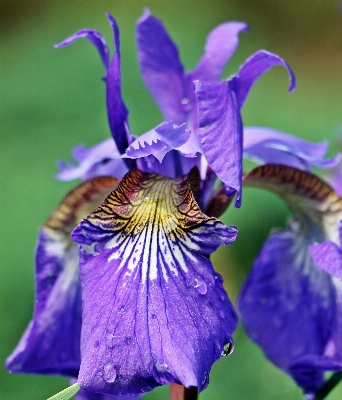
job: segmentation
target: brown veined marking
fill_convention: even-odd
[[[118,185],[120,181],[114,177],[108,176],[102,176],[93,178],[82,183],[68,193],[43,225],[43,228],[61,232],[66,235],[69,235],[75,226],[93,210],[100,205],[103,201]]]

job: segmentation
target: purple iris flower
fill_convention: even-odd
[[[249,336],[260,346],[271,361],[292,376],[305,393],[312,396],[319,390],[324,381],[324,372],[342,370],[342,258],[340,244],[342,212],[342,199],[333,189],[316,176],[292,167],[276,165],[267,165],[257,168],[245,177],[246,186],[254,186],[268,189],[282,197],[294,214],[286,229],[272,233],[266,241],[241,291],[238,306],[244,326]]]
[[[237,324],[237,316],[223,288],[222,278],[214,270],[208,256],[221,245],[228,245],[236,239],[237,227],[228,227],[212,216],[206,216],[198,206],[204,186],[197,168],[192,168],[196,163],[188,163],[194,154],[181,147],[190,140],[190,132],[185,123],[164,122],[146,134],[144,143],[134,142],[127,123],[128,113],[121,96],[119,32],[115,20],[108,14],[114,33],[116,52],[110,61],[106,43],[98,32],[84,29],[65,41],[63,45],[71,43],[79,37],[85,37],[95,44],[106,69],[107,103],[109,122],[115,141],[101,143],[89,151],[80,146],[74,150],[74,157],[80,163],[79,170],[62,167],[64,175],[81,176],[88,179],[67,195],[42,228],[36,254],[36,303],[34,317],[19,344],[7,361],[8,371],[16,372],[59,374],[75,377],[82,390],[78,395],[87,398],[94,392],[103,399],[109,396],[139,395],[160,385],[174,382],[203,390],[208,384],[211,365],[225,353]],[[163,175],[137,170],[136,164],[144,171],[151,169],[151,155],[161,162]],[[183,157],[176,163],[178,151]],[[115,171],[122,180],[114,179]],[[169,154],[175,152],[172,163]],[[98,176],[105,173],[112,176]]]
[[[108,116],[112,134],[117,146],[118,152],[105,149],[102,158],[108,165],[110,174],[115,162],[119,162],[118,153],[122,155],[128,168],[137,165],[142,171],[158,173],[171,177],[176,177],[189,172],[192,167],[196,166],[200,169],[202,181],[213,181],[213,174],[220,178],[227,188],[227,193],[237,192],[235,204],[240,207],[242,166],[242,151],[243,135],[240,111],[252,86],[260,76],[274,66],[279,65],[285,66],[290,76],[290,91],[295,87],[295,78],[288,64],[275,54],[262,50],[258,51],[243,63],[237,74],[222,82],[218,81],[226,64],[234,53],[238,45],[239,32],[248,30],[247,24],[240,22],[230,22],[221,24],[211,32],[207,39],[204,53],[193,71],[186,72],[179,58],[178,50],[160,20],[147,10],[137,23],[138,60],[144,81],[160,108],[166,121],[157,127],[137,138],[129,133],[127,118],[128,114],[121,97],[119,33],[115,21],[108,15],[113,29],[116,51],[110,63],[108,49],[103,38],[98,32],[90,30],[82,30],[60,43],[57,47],[68,45],[81,37],[85,37],[95,45],[100,55],[106,70],[107,104]],[[94,176],[106,169],[101,161],[96,147],[88,150],[88,155],[80,160],[75,157],[80,166],[61,166],[61,171],[58,177],[64,180]],[[208,197],[204,192],[202,198]]]

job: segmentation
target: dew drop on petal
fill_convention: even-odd
[[[231,355],[233,353],[234,349],[234,342],[233,340],[224,345],[224,349],[221,354],[221,356],[225,357]]]
[[[156,314],[153,314],[151,315],[152,319],[156,319],[157,318]]]
[[[199,293],[203,295],[207,293],[207,285],[202,279],[196,278],[195,280],[195,284],[194,288],[196,288]]]
[[[113,364],[111,363],[107,363],[103,368],[103,379],[108,383],[113,383],[115,380],[117,375],[116,370]]]
[[[204,375],[202,381],[202,385],[207,385],[209,377],[207,372],[204,372]]]
[[[125,307],[123,305],[117,310],[121,313],[123,313],[125,311]]]
[[[225,313],[221,310],[219,310],[219,314],[222,319],[225,318]]]
[[[106,337],[105,341],[107,348],[112,349],[114,346],[114,335],[112,334],[107,334]]]
[[[162,372],[169,372],[168,367],[169,366],[165,363],[161,361],[157,361],[155,364],[155,369],[156,367],[157,371]]]
[[[181,100],[181,104],[183,105],[187,105],[189,102],[190,101],[186,98],[182,98]]]

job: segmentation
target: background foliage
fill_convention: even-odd
[[[100,30],[111,43],[111,32],[103,12],[110,11],[119,23],[121,33],[123,90],[125,102],[130,110],[131,131],[139,135],[161,121],[161,115],[143,84],[137,67],[134,38],[134,24],[146,6],[163,21],[180,49],[182,59],[187,69],[192,69],[201,55],[206,35],[218,24],[227,20],[242,20],[250,24],[251,32],[241,34],[240,47],[225,72],[224,78],[236,71],[241,62],[260,47],[278,53],[293,67],[297,77],[297,90],[291,94],[287,93],[288,78],[284,69],[276,68],[261,79],[254,88],[242,113],[245,125],[265,125],[315,141],[332,139],[331,154],[337,150],[337,135],[342,128],[342,2],[330,0],[210,0],[75,0],[71,2],[64,0],[1,0],[1,9],[1,209],[0,348],[0,392],[2,400],[45,399],[67,386],[67,380],[63,378],[7,374],[2,364],[16,344],[32,315],[34,290],[33,257],[38,228],[73,184],[54,181],[57,159],[70,160],[70,150],[75,144],[84,143],[89,146],[110,136],[106,118],[104,85],[100,79],[104,72],[95,50],[84,40],[69,48],[57,50],[51,46],[81,28],[88,27]],[[201,394],[201,400],[218,398],[268,400],[301,399],[301,392],[287,376],[264,359],[262,353],[245,335],[240,327],[235,335],[236,345],[233,355],[214,364],[209,388]],[[244,191],[243,207],[239,210],[230,209],[224,216],[224,222],[238,224],[240,231],[237,241],[228,248],[221,248],[213,257],[214,266],[224,275],[229,296],[235,300],[241,284],[270,229],[283,226],[288,213],[281,201],[269,194],[253,189]],[[160,388],[146,395],[146,400],[166,398],[167,388]],[[332,400],[341,398],[342,390],[339,386],[327,399]]]

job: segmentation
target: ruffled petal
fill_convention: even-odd
[[[36,297],[34,315],[32,320],[17,347],[7,360],[6,367],[11,372],[17,372],[73,376],[77,377],[80,364],[81,303],[79,279],[79,263],[78,246],[71,241],[69,235],[74,226],[96,206],[101,203],[105,197],[118,183],[116,179],[109,177],[105,178],[99,178],[83,183],[67,195],[63,201],[40,230],[36,254]]]
[[[191,73],[192,80],[213,81],[218,81],[225,66],[234,53],[239,43],[239,33],[242,31],[248,31],[249,29],[246,23],[235,21],[224,23],[218,26],[208,35],[204,53],[196,67]]]
[[[149,131],[136,139],[126,151],[123,157],[135,158],[139,158],[151,155],[154,155],[161,163],[166,153],[183,145],[190,137],[190,130],[186,130],[186,123],[179,126],[174,125],[172,121],[169,122],[164,122],[152,130]]]
[[[288,134],[265,127],[245,127],[244,131],[243,148],[245,157],[262,164],[270,163],[274,163],[286,165],[305,170],[310,171],[312,167],[329,168],[333,167],[342,159],[340,154],[332,158],[327,159],[323,159],[328,149],[328,141],[324,141],[320,143],[311,143]]]
[[[112,138],[110,138],[88,149],[86,149],[83,145],[75,147],[72,153],[73,157],[80,165],[66,164],[59,161],[58,165],[60,172],[55,176],[62,181],[67,181],[80,178],[83,180],[87,180],[97,176],[109,175],[121,178],[127,173],[127,167],[122,159]]]
[[[106,79],[106,95],[108,119],[112,135],[120,154],[123,154],[130,143],[134,139],[129,135],[128,124],[128,111],[122,99],[121,82],[121,66],[120,43],[119,30],[115,19],[107,12],[107,16],[113,32],[114,40],[115,52],[109,66]],[[125,162],[129,168],[135,167],[135,161],[126,158]]]
[[[234,77],[237,103],[239,108],[241,109],[253,84],[260,78],[260,76],[275,66],[284,66],[287,70],[289,75],[290,81],[289,91],[294,90],[296,83],[294,73],[290,67],[282,58],[275,54],[264,50],[259,50],[246,60],[239,70],[236,76]]]
[[[104,38],[98,31],[89,29],[82,29],[77,32],[66,39],[59,43],[54,45],[55,48],[58,48],[70,45],[80,38],[85,38],[91,42],[96,48],[104,65],[106,72],[109,66],[109,52],[108,47]]]
[[[119,186],[98,209],[92,213],[76,227],[72,234],[73,239],[82,245],[81,258],[81,276],[83,307],[83,319],[81,347],[82,358],[78,384],[87,390],[113,394],[134,394],[150,390],[159,385],[177,382],[187,387],[196,386],[202,391],[207,385],[210,367],[220,356],[236,327],[237,319],[233,308],[222,286],[222,279],[214,270],[207,256],[222,244],[229,244],[235,239],[237,231],[235,227],[229,228],[214,218],[209,218],[201,212],[192,196],[187,178],[170,179],[159,175],[142,173],[134,169],[124,177]]]
[[[202,152],[210,167],[225,184],[237,192],[237,196],[235,202],[235,206],[239,207],[241,203],[242,157],[242,123],[239,109],[237,105],[234,90],[233,82],[230,80],[219,83],[196,82],[196,91],[199,108],[199,115],[200,125],[199,134]]]
[[[188,109],[188,95],[191,85],[191,81],[186,77],[183,66],[180,61],[178,50],[166,30],[162,22],[151,14],[149,10],[145,10],[144,14],[138,21],[136,29],[136,34],[138,53],[138,59],[142,76],[145,83],[161,110],[166,120],[172,120],[178,125],[186,121],[186,113]]]
[[[251,338],[262,348],[266,355],[273,363],[291,374],[291,366],[295,360],[308,355],[319,356],[323,354],[326,345],[331,335],[334,323],[336,310],[334,286],[328,274],[316,268],[309,254],[305,238],[289,230],[271,235],[267,240],[254,264],[251,272],[244,285],[239,298],[238,306],[245,329]],[[312,384],[317,391],[323,383],[323,371],[316,371],[315,380],[311,382],[310,387],[304,387],[304,391],[312,391]],[[315,373],[315,368],[312,364],[311,368]],[[297,380],[297,374],[292,377]]]

